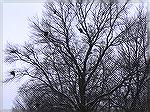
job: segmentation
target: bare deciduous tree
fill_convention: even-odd
[[[45,86],[41,88],[41,91],[34,89],[28,88],[28,92],[24,92],[21,94],[28,93],[30,94],[25,96],[24,101],[30,97],[28,101],[35,101],[31,99],[37,97],[31,94],[33,91],[39,95],[42,93],[42,89],[47,88],[43,91],[49,91],[46,98],[50,97],[48,103],[52,103],[54,111],[58,111],[56,108],[63,108],[60,111],[65,112],[73,111],[76,112],[95,112],[114,109],[121,110],[136,110],[132,108],[142,103],[141,101],[137,101],[137,99],[142,99],[146,91],[145,86],[147,78],[146,70],[148,54],[147,53],[148,43],[147,22],[144,7],[137,8],[139,11],[135,10],[135,17],[131,17],[129,11],[134,5],[129,2],[128,0],[124,2],[114,1],[105,1],[101,0],[100,2],[86,0],[86,1],[79,0],[76,2],[69,1],[65,2],[56,1],[52,3],[45,3],[45,9],[42,17],[40,18],[36,17],[29,22],[32,29],[32,35],[33,43],[27,43],[21,48],[11,45],[8,46],[6,50],[6,62],[13,62],[20,61],[27,64],[26,68],[18,69],[15,73],[15,78],[22,77],[26,75],[30,76],[33,81],[39,82]],[[32,86],[36,88],[41,85],[33,84]],[[43,101],[41,96],[38,104],[34,104],[39,106],[40,101]],[[50,100],[54,98],[54,103]],[[23,87],[24,91],[27,88]],[[27,105],[28,107],[28,103],[23,103]],[[51,106],[47,107],[51,109]]]

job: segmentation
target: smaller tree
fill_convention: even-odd
[[[72,112],[72,108],[71,110],[70,105],[67,105],[63,100],[56,96],[52,94],[51,90],[43,83],[33,80],[35,81],[31,80],[30,81],[24,84],[23,85],[19,90],[18,92],[19,94],[15,101],[14,106],[13,108],[14,112],[29,112],[27,111],[34,112],[47,112],[51,111],[56,112]]]

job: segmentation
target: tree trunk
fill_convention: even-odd
[[[79,80],[79,89],[81,102],[79,108],[80,106],[80,111],[78,112],[87,112],[86,107],[85,103],[86,104],[85,91],[85,87],[86,89],[85,84],[85,78],[82,74],[82,76]]]

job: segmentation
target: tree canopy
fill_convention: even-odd
[[[148,27],[146,6],[140,3],[136,6],[128,0],[123,2],[109,0],[105,1],[101,0],[100,1],[80,0],[74,1],[68,0],[66,3],[60,0],[56,0],[53,2],[47,2],[45,3],[42,17],[33,17],[29,22],[32,34],[31,35],[32,43],[26,43],[21,47],[9,44],[5,51],[6,54],[5,61],[10,63],[17,62],[23,62],[26,66],[15,71],[13,71],[14,76],[13,78],[20,78],[26,76],[30,76],[30,80],[20,88],[18,98],[13,109],[16,112],[24,111],[45,112],[95,112],[115,110],[128,112],[134,111],[139,112],[148,110],[149,105],[148,101],[149,97],[149,88],[148,84],[149,82],[148,65],[149,67],[148,58],[149,36]],[[12,78],[6,79],[6,82],[12,80]],[[134,8],[134,14],[130,11]]]

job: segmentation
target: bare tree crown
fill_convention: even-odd
[[[27,43],[20,49],[16,46],[8,46],[6,50],[6,62],[12,62],[21,61],[27,63],[28,67],[17,70],[17,76],[21,77],[27,75],[31,77],[31,84],[28,85],[35,87],[27,90],[28,86],[23,88],[24,90],[29,91],[30,95],[23,95],[31,99],[35,97],[34,101],[39,100],[35,98],[38,97],[42,94],[44,94],[41,98],[41,101],[51,96],[50,101],[45,101],[49,106],[45,107],[56,111],[60,108],[62,112],[96,112],[109,109],[130,110],[137,110],[136,106],[143,103],[144,93],[145,95],[148,89],[145,89],[147,81],[147,73],[145,72],[147,64],[148,39],[147,22],[146,13],[143,5],[139,4],[140,8],[138,8],[133,18],[128,11],[132,8],[130,1],[121,2],[117,1],[102,1],[98,2],[93,0],[91,1],[88,0],[84,1],[81,0],[74,2],[70,0],[66,3],[58,0],[53,2],[46,2],[44,6],[43,16],[40,19],[36,17],[34,19],[30,19],[30,25],[32,29],[32,33],[31,37],[34,43]],[[45,85],[42,89],[47,88],[42,91],[40,88],[34,89],[39,85]],[[40,92],[41,94],[35,94],[31,94],[32,91]],[[44,107],[41,102],[38,107]],[[26,102],[28,109],[31,108]],[[147,108],[142,105],[141,108]],[[48,91],[46,94],[43,91],[44,91]],[[26,99],[31,104],[30,100]],[[34,102],[35,106],[38,104]],[[138,98],[143,100],[137,100]],[[51,99],[55,101],[53,103]]]

